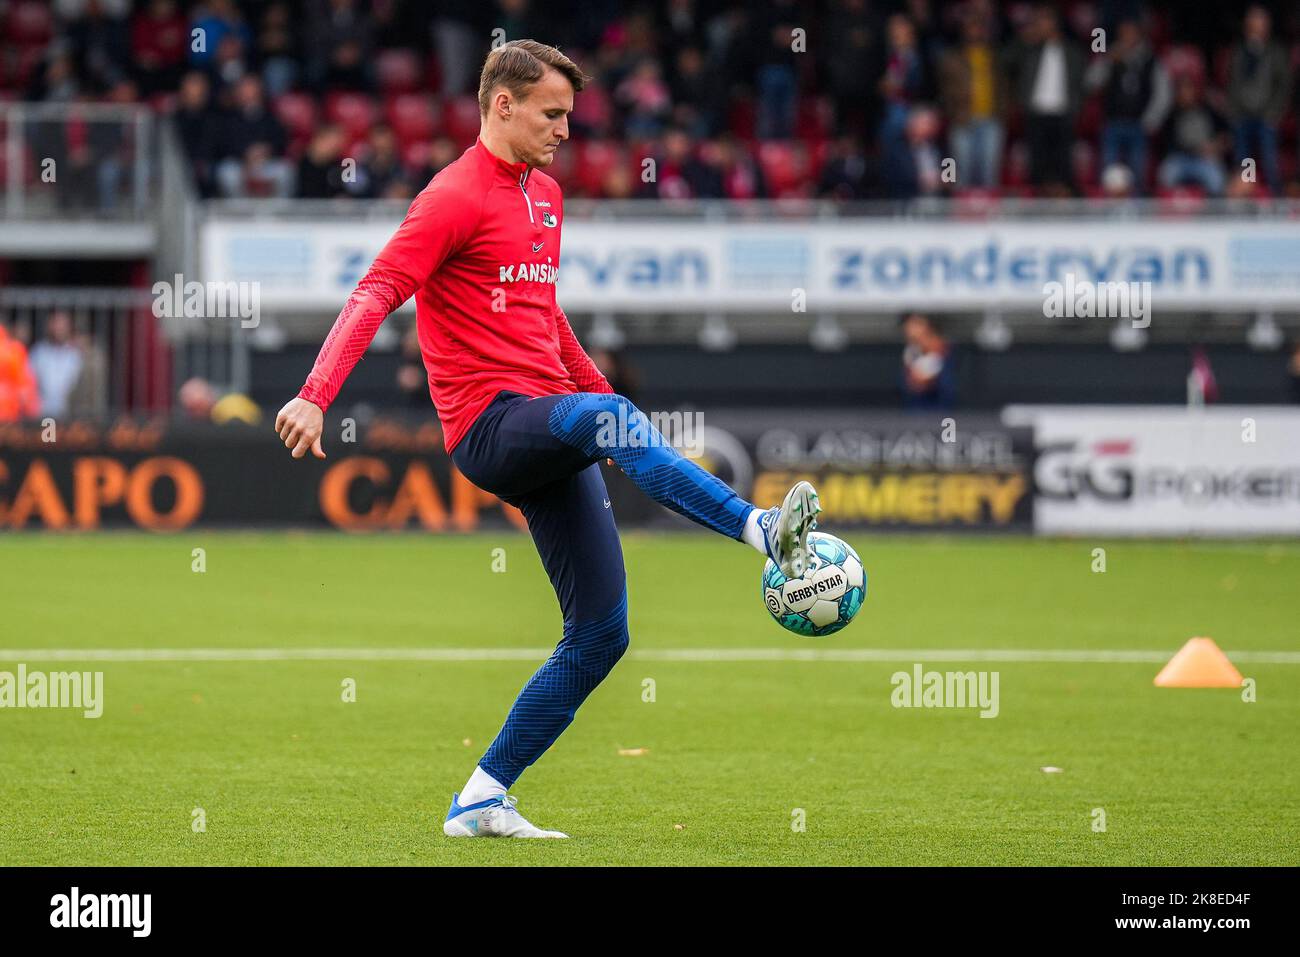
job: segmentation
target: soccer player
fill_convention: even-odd
[[[415,294],[418,336],[433,399],[453,464],[473,483],[521,510],[563,611],[563,636],[553,653],[521,690],[500,731],[461,791],[454,795],[444,825],[445,835],[559,838],[565,834],[536,828],[521,816],[507,791],[564,731],[587,696],[607,675],[628,647],[626,580],[620,542],[598,462],[611,458],[648,496],[702,525],[752,546],[795,578],[807,567],[807,537],[821,508],[811,484],[799,482],[777,507],[762,511],[672,448],[644,414],[612,389],[579,344],[555,298],[564,202],[558,184],[543,172],[568,134],[568,115],[587,78],[560,50],[531,40],[517,40],[493,50],[485,61],[478,90],[482,127],[476,143],[434,178],[413,201],[405,219],[348,299],[328,336],[302,389],[278,414],[275,429],[295,459],[310,451],[322,459],[323,416],[386,316]]]

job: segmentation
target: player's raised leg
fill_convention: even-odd
[[[807,566],[807,534],[816,528],[816,517],[821,509],[815,489],[806,481],[799,482],[787,493],[782,505],[763,511],[739,496],[733,489],[675,450],[644,413],[621,394],[581,393],[533,400],[548,405],[548,429],[560,442],[580,450],[592,460],[610,457],[643,491],[661,504],[706,527],[745,542],[773,560],[787,577],[799,577]]]

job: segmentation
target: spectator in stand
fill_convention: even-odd
[[[320,128],[312,138],[298,166],[296,195],[300,198],[315,199],[327,199],[346,195],[348,191],[343,179],[342,163],[344,151],[347,145],[346,135],[342,128],[331,125]]]
[[[1211,196],[1220,196],[1224,193],[1225,179],[1223,160],[1226,149],[1227,123],[1207,102],[1197,82],[1192,77],[1183,77],[1177,82],[1175,105],[1165,125],[1164,137],[1168,153],[1159,170],[1160,185],[1166,189],[1188,186],[1198,187]]]
[[[942,56],[946,45],[942,30],[939,25],[930,0],[904,0],[903,11],[912,25],[916,39],[916,46],[922,58],[926,77],[930,77],[933,70]],[[927,90],[925,95],[929,97],[931,91]]]
[[[1227,90],[1230,116],[1234,125],[1234,137],[1238,167],[1247,158],[1253,158],[1271,192],[1278,195],[1281,185],[1278,157],[1278,126],[1290,103],[1291,81],[1287,53],[1272,37],[1271,15],[1266,7],[1256,4],[1249,7],[1244,17],[1243,37],[1230,56]]]
[[[940,121],[937,112],[930,107],[918,106],[909,113],[905,130],[905,139],[900,143],[893,144],[882,153],[882,177],[886,195],[891,199],[908,200],[921,196],[935,196],[945,188],[941,176],[941,158],[938,143]]]
[[[67,102],[79,99],[83,93],[76,65],[65,41],[56,40],[48,52],[45,60],[33,73],[25,95],[25,99],[47,102]]]
[[[824,30],[828,47],[824,65],[827,73],[828,90],[834,105],[837,129],[841,132],[865,136],[879,127],[880,120],[880,98],[872,79],[880,75],[882,68],[879,62],[876,41],[880,27],[869,9],[868,0],[834,0]]]
[[[109,383],[108,361],[104,350],[97,345],[88,333],[75,333],[73,341],[82,356],[81,371],[68,397],[67,415],[73,418],[85,417],[96,418],[105,418],[109,409],[107,404]]]
[[[832,145],[829,157],[822,171],[816,191],[819,197],[843,201],[865,200],[873,194],[873,172],[860,140],[855,135],[840,136]]]
[[[365,162],[358,166],[356,183],[346,184],[351,195],[366,198],[399,198],[413,195],[403,168],[397,140],[393,131],[388,125],[379,125],[372,129],[368,142]]]
[[[181,81],[176,108],[173,117],[181,144],[190,161],[197,187],[201,196],[208,199],[215,194],[215,167],[219,157],[219,116],[211,106],[211,85],[206,73],[195,70],[186,73]]]
[[[663,137],[661,149],[657,151],[654,180],[642,184],[640,194],[643,198],[680,199],[721,196],[722,192],[721,171],[702,162],[696,157],[695,144],[687,133],[679,128],[670,128]]]
[[[671,112],[671,97],[667,86],[663,80],[658,62],[649,56],[639,62],[631,73],[615,89],[614,101],[625,110],[624,135],[631,139],[649,139],[659,134]]]
[[[26,348],[18,338],[11,334],[4,324],[0,322],[0,422],[15,422],[39,416],[41,408],[37,384],[31,369]]]
[[[223,91],[223,99],[229,100],[234,87],[249,72],[248,49],[241,37],[232,33],[222,37],[215,53],[209,61],[207,69],[217,89]]]
[[[65,310],[55,310],[47,319],[44,337],[31,349],[29,363],[38,387],[42,413],[59,419],[67,414],[69,396],[82,372],[83,358],[81,351],[73,341],[73,329],[71,317]]]
[[[373,19],[359,8],[355,0],[308,0],[308,13],[313,29],[308,45],[308,81],[317,89],[369,90],[372,84],[369,69],[373,52]]]
[[[791,137],[794,131],[798,90],[794,45],[794,30],[803,18],[793,0],[773,0],[755,14],[752,47],[757,59],[755,82],[758,103],[757,134],[762,139],[783,139]]]
[[[910,411],[923,410],[947,411],[954,407],[956,398],[955,363],[950,347],[929,316],[921,313],[911,313],[903,316],[900,321],[905,343],[902,359],[901,384],[904,408]]]
[[[298,80],[300,72],[299,65],[300,57],[290,9],[288,3],[276,2],[270,5],[263,14],[257,40],[257,58],[261,65],[261,73],[268,96],[274,99],[292,90]]]
[[[885,56],[885,69],[880,81],[880,95],[884,102],[884,117],[880,125],[880,151],[883,156],[901,156],[907,149],[907,118],[914,104],[923,98],[927,87],[926,66],[917,46],[917,32],[904,14],[897,13],[889,19],[887,27],[888,52]]]
[[[128,76],[131,59],[131,41],[127,18],[130,12],[130,0],[87,0],[87,2],[63,3],[61,13],[67,23],[66,36],[70,43],[79,74],[85,86],[95,93],[106,92]]]
[[[287,196],[292,194],[292,169],[283,157],[287,141],[285,129],[269,108],[264,97],[261,80],[256,74],[247,74],[239,80],[233,90],[234,108],[224,123],[224,135],[219,145],[224,156],[216,168],[216,180],[223,196],[238,197],[263,195]]]
[[[101,212],[110,213],[118,207],[123,190],[133,191],[135,184],[131,181],[129,173],[137,145],[133,134],[118,123],[90,123],[88,133],[89,159],[95,166],[98,205]],[[138,100],[139,90],[132,80],[124,78],[114,85],[107,98],[108,102],[125,106]],[[146,197],[135,197],[137,208],[143,208]]]
[[[1016,96],[1023,113],[1032,185],[1052,194],[1073,192],[1072,153],[1075,120],[1082,102],[1082,54],[1064,33],[1058,15],[1050,4],[1041,4],[1027,20],[1013,66]]]
[[[179,409],[188,420],[195,422],[209,422],[219,425],[225,425],[235,420],[250,426],[257,426],[261,420],[261,408],[247,396],[241,393],[233,392],[222,394],[207,380],[200,377],[193,377],[182,384],[177,394]]]
[[[186,18],[179,12],[175,0],[150,0],[146,8],[134,17],[131,27],[132,55],[139,87],[146,97],[176,89],[183,70],[190,40]]]
[[[411,182],[418,193],[440,171],[459,157],[463,151],[449,138],[444,136],[435,139],[429,148],[423,163],[414,173]]]
[[[1093,60],[1085,75],[1085,89],[1090,92],[1100,90],[1105,118],[1101,139],[1103,168],[1122,162],[1131,170],[1138,193],[1144,193],[1147,180],[1149,137],[1160,129],[1169,111],[1172,99],[1171,82],[1167,71],[1154,55],[1137,20],[1125,19],[1118,24],[1113,42],[1103,54]]]
[[[252,33],[233,0],[206,0],[192,11],[189,48],[190,64],[211,71],[215,64],[218,51],[227,37],[233,37],[244,50],[252,44]]]
[[[722,97],[725,92],[720,79],[707,60],[702,50],[695,46],[687,46],[679,50],[675,62],[675,71],[670,85],[674,120],[696,138],[715,135],[720,130],[725,109]]]
[[[714,142],[717,167],[720,171],[724,199],[763,199],[768,197],[767,183],[762,171],[748,150],[729,135],[724,135]]]
[[[956,183],[961,188],[995,189],[999,185],[1004,135],[1002,117],[1005,107],[1003,68],[998,52],[991,41],[991,25],[984,16],[970,7],[962,18],[962,43],[941,57],[939,71],[939,97],[949,124],[949,138],[956,164]]]

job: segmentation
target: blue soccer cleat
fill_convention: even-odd
[[[479,802],[463,807],[458,804],[459,793],[455,793],[444,826],[444,834],[452,837],[568,838],[564,833],[539,829],[526,820],[516,809],[517,799],[508,795]]]

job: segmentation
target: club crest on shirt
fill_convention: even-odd
[[[555,228],[559,222],[551,211],[543,211],[542,216],[542,222],[544,226]]]

